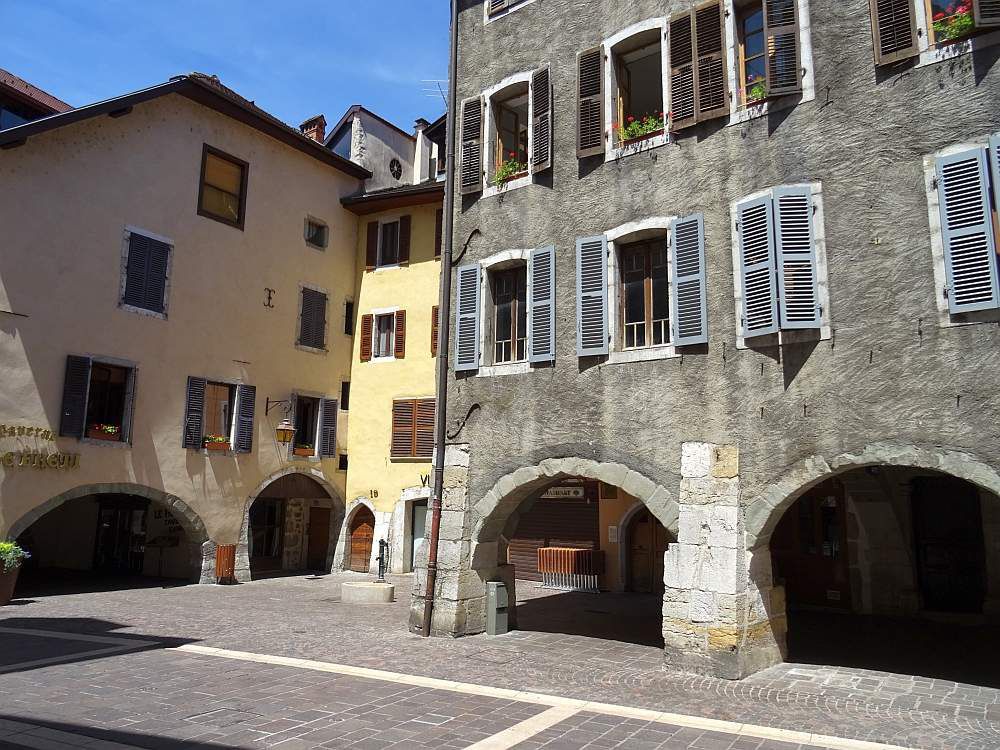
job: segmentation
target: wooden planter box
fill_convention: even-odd
[[[85,436],[89,439],[118,442],[121,442],[121,435],[120,431],[116,433],[112,434],[96,429],[88,428]]]
[[[638,137],[629,139],[621,142],[620,147],[624,148],[642,143],[643,142],[662,135],[663,135],[665,131],[664,127]]]
[[[205,449],[209,451],[219,451],[223,452],[231,450],[231,446],[229,442],[208,442],[204,444]]]
[[[292,453],[296,456],[305,457],[313,457],[315,454],[315,447],[295,447]]]
[[[10,571],[6,571],[2,563],[0,563],[0,607],[8,604],[12,599],[18,575],[20,570],[20,566]]]

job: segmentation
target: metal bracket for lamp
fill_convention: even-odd
[[[265,408],[265,416],[268,416],[272,408],[279,406],[277,405],[285,404],[284,412],[286,417],[290,415],[291,405],[291,399],[277,400],[272,400],[267,397]]]

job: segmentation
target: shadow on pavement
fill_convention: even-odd
[[[661,597],[655,594],[562,592],[538,589],[537,584],[518,580],[517,630],[574,635],[663,648],[661,607]]]
[[[36,748],[79,747],[93,744],[103,748],[105,743],[118,743],[119,750],[125,750],[129,747],[150,750],[197,750],[201,748],[211,749],[244,747],[242,744],[227,744],[217,737],[212,739],[211,744],[193,739],[186,739],[155,735],[142,734],[118,729],[105,729],[69,723],[24,718],[0,713],[0,747],[4,750],[23,750],[27,747]],[[216,729],[221,736],[227,729],[220,727],[201,725],[200,735]],[[192,723],[192,730],[200,726]]]
[[[170,588],[191,585],[187,580],[141,576],[104,575],[92,572],[42,568],[26,571],[19,577],[15,591],[17,599],[48,597],[68,594],[155,588]]]

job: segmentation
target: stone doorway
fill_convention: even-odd
[[[350,552],[349,571],[368,573],[369,571],[373,544],[375,525],[374,515],[366,506],[361,506],[351,519],[350,532]]]

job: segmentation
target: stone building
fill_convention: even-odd
[[[871,4],[865,0],[680,1],[464,0],[459,16],[458,118],[454,247],[469,246],[455,269],[445,491],[433,631],[450,636],[483,632],[488,580],[519,588],[526,541],[553,547],[584,546],[604,553],[602,589],[636,586],[608,561],[663,557],[660,624],[667,664],[735,679],[783,659],[811,612],[840,627],[867,616],[946,617],[958,628],[1000,613],[1000,401],[994,376],[1000,343],[996,217],[1000,199],[997,9],[985,1],[951,17],[937,0]],[[525,531],[554,488],[594,483],[600,508],[586,539]],[[637,511],[655,516],[667,549],[633,539]],[[423,591],[417,590],[413,612],[418,622]]]

